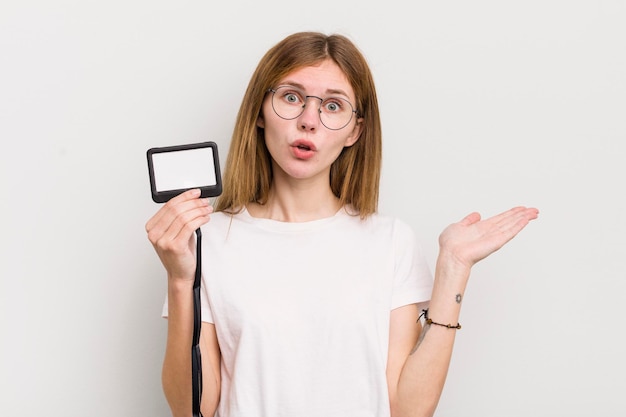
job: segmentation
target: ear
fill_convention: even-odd
[[[262,113],[260,113],[257,119],[256,124],[258,128],[264,129],[265,127],[264,123],[264,119]]]
[[[359,139],[361,135],[363,126],[363,118],[358,118],[354,127],[351,133],[346,139],[345,144],[344,142],[344,147],[349,147],[355,144]]]

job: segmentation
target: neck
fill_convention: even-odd
[[[267,202],[263,206],[256,203],[248,204],[247,208],[252,216],[287,222],[302,222],[322,219],[334,216],[341,207],[340,201],[332,192],[328,178],[307,179],[303,180],[277,175],[273,180]]]

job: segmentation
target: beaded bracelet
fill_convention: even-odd
[[[433,320],[428,317],[428,309],[423,309],[421,314],[417,319],[418,323],[422,316],[424,317],[426,324],[431,325],[436,325],[450,329],[461,329],[462,326],[458,323],[455,325],[438,323],[433,321]]]

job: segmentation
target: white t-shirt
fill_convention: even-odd
[[[399,220],[375,214],[364,220],[340,210],[334,217],[309,222],[293,223],[254,218],[245,210],[237,215],[215,213],[202,229],[202,320],[215,325],[222,356],[222,386],[218,417],[382,417],[390,414],[386,375],[390,313],[392,309],[409,304],[429,301],[432,289],[432,276],[410,227]],[[163,316],[168,316],[166,303]]]

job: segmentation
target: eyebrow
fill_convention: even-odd
[[[347,98],[351,99],[349,95],[344,91],[339,89],[327,89],[324,94],[331,95],[342,95]],[[281,86],[286,85],[295,87],[305,92],[305,88],[302,84],[295,82],[287,80],[278,84]]]

